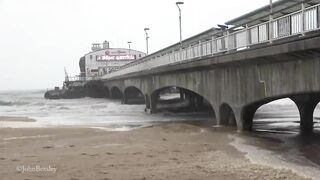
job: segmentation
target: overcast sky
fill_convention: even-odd
[[[0,90],[43,89],[61,86],[64,79],[64,66],[70,75],[75,75],[79,73],[78,61],[80,57],[89,52],[93,42],[102,43],[105,39],[110,42],[111,47],[128,47],[127,41],[132,41],[131,48],[145,52],[145,34],[143,30],[146,27],[150,28],[149,35],[149,54],[179,41],[178,9],[175,4],[176,0],[58,0],[0,0]],[[182,30],[183,38],[187,38],[220,24],[268,4],[270,0],[185,0],[182,6]]]

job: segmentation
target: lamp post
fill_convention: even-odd
[[[179,10],[179,20],[180,34],[180,45],[182,41],[182,34],[181,19],[181,9],[179,5],[183,5],[185,3],[183,2],[180,1],[176,2],[176,4]]]
[[[301,26],[302,36],[305,36],[305,22],[306,24],[305,20],[306,22],[305,17],[306,16],[305,11],[306,10],[305,7],[306,9],[304,2],[306,1],[304,0],[300,0],[301,4],[301,23],[302,21]]]
[[[270,0],[270,15],[272,15],[273,11],[273,4],[272,0]]]
[[[129,49],[129,56],[131,56],[131,49],[130,44],[133,42],[129,41],[126,43],[128,43]]]
[[[148,55],[148,38],[149,40],[148,32],[147,31],[151,29],[148,28],[144,28],[144,29],[146,36],[146,50]]]
[[[273,21],[273,4],[272,0],[270,0],[270,8],[269,23],[269,39],[270,43],[272,43],[273,33],[273,23],[272,25]]]

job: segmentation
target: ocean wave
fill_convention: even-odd
[[[25,105],[30,103],[27,102],[17,102],[5,101],[1,101],[0,99],[0,106],[20,106]]]
[[[68,107],[63,106],[58,108],[60,110],[70,110],[70,108]]]
[[[41,102],[36,102],[31,105],[38,106],[42,106],[47,105],[45,103]]]
[[[2,101],[0,101],[0,106],[11,106],[12,104],[12,102]]]

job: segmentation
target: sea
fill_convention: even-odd
[[[169,115],[173,113],[164,113],[151,115],[145,112],[145,105],[129,105],[121,104],[120,100],[103,99],[86,97],[78,99],[69,99],[49,100],[44,98],[45,91],[41,90],[35,91],[20,91],[0,92],[0,116],[7,117],[25,117],[36,120],[35,122],[0,122],[0,127],[21,128],[52,127],[57,127],[62,126],[104,128],[105,130],[116,131],[124,131],[152,125],[160,123],[171,122],[194,121],[194,120],[201,121],[210,119],[210,117],[199,114],[185,114],[181,113],[175,116]]]
[[[50,100],[44,99],[45,90],[29,90],[27,91],[4,91],[0,92],[0,117],[26,117],[35,120],[30,122],[12,121],[0,121],[0,128],[31,128],[72,127],[95,128],[108,131],[129,131],[135,129],[152,126],[157,124],[177,122],[184,123],[213,121],[212,116],[201,113],[176,113],[164,112],[151,115],[145,112],[145,105],[127,105],[123,104],[118,100],[90,98]],[[300,135],[299,130],[299,113],[295,104],[289,99],[282,99],[262,106],[257,111],[254,119],[253,132],[243,133],[237,133],[236,130],[227,130],[226,135],[233,139],[232,146],[245,153],[247,158],[256,163],[267,165],[278,168],[286,168],[298,173],[303,176],[315,179],[320,179],[320,105],[317,106],[314,113],[314,134],[307,136]],[[213,126],[210,128],[222,128],[217,126]]]

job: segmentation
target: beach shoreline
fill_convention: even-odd
[[[295,180],[304,178],[287,169],[275,169],[269,166],[254,164],[245,157],[245,153],[238,150],[230,144],[233,140],[230,135],[237,133],[232,129],[224,128],[209,128],[183,123],[168,123],[124,132],[112,132],[101,129],[72,127],[32,128],[0,128],[0,150],[1,176],[5,179],[74,179],[147,179],[218,179],[230,180],[241,179],[286,179]]]

